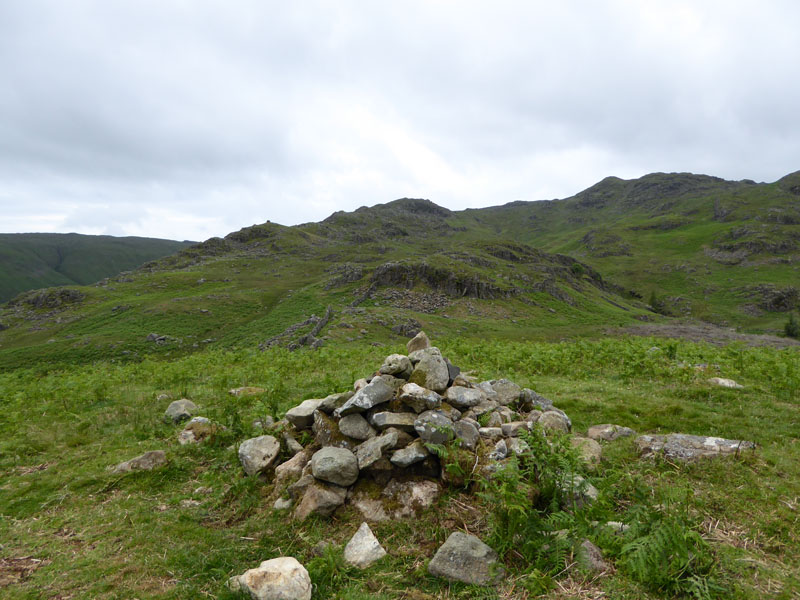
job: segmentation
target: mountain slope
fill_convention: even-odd
[[[0,301],[8,300],[19,293],[27,290],[62,285],[86,285],[137,267],[145,262],[171,254],[191,243],[151,238],[132,237],[95,236],[78,234],[26,233],[22,234],[0,234]]]

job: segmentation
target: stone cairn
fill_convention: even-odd
[[[281,444],[269,434],[242,442],[238,455],[247,475],[274,475],[276,509],[291,510],[292,518],[302,520],[312,514],[329,515],[347,502],[355,507],[368,522],[407,517],[432,504],[439,495],[442,483],[463,484],[465,473],[454,474],[443,468],[438,455],[456,447],[469,475],[486,476],[513,453],[522,453],[528,448],[519,433],[532,430],[535,423],[546,430],[571,431],[570,418],[545,398],[506,379],[477,382],[443,357],[439,349],[432,346],[423,331],[408,342],[408,355],[391,354],[371,377],[356,381],[352,391],[334,394],[322,399],[310,399],[289,410],[277,426],[283,426],[283,443],[294,457],[275,467]],[[304,431],[312,441],[304,449],[294,437]]]

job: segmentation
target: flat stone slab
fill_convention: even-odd
[[[314,421],[313,415],[315,410],[323,403],[324,399],[308,399],[291,409],[285,414],[285,418],[298,430],[306,429],[311,427]]]
[[[341,417],[350,414],[365,412],[377,405],[388,402],[394,396],[395,390],[390,386],[381,377],[375,377],[372,381],[359,390],[348,400],[341,406],[334,410],[334,416]]]
[[[755,449],[755,444],[749,441],[719,438],[719,437],[691,435],[687,434],[673,433],[666,435],[643,435],[636,438],[635,443],[639,449],[642,458],[661,456],[670,460],[691,461],[703,458],[713,458],[726,455],[734,455],[743,450]]]
[[[497,582],[503,575],[503,570],[496,552],[477,537],[461,532],[453,532],[438,550],[428,565],[428,571],[433,575],[474,585],[489,585]]]

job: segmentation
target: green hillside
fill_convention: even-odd
[[[191,243],[151,238],[99,236],[75,234],[25,233],[21,234],[0,234],[0,301],[6,301],[26,290],[65,285],[87,285],[137,267],[145,262],[171,254]]]

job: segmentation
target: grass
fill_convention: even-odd
[[[451,584],[427,575],[425,563],[453,529],[466,529],[490,539],[491,502],[455,489],[418,520],[377,524],[373,529],[390,555],[364,573],[342,565],[341,548],[361,521],[351,507],[330,520],[314,519],[298,525],[271,511],[268,484],[244,477],[235,454],[235,444],[258,433],[250,424],[265,411],[264,397],[230,397],[228,388],[256,384],[271,390],[279,413],[306,398],[349,389],[353,380],[372,371],[385,355],[404,348],[344,344],[316,351],[208,350],[170,360],[155,358],[124,364],[105,361],[58,370],[18,369],[0,374],[4,420],[0,424],[0,559],[33,557],[42,562],[22,579],[1,589],[3,597],[147,598],[233,597],[223,587],[227,578],[278,555],[293,555],[308,567],[320,598],[534,598],[519,584],[526,568],[507,555],[511,576],[496,592]],[[605,445],[605,459],[590,478],[604,496],[597,510],[629,519],[644,494],[652,505],[680,489],[689,526],[711,547],[721,598],[791,598],[800,585],[800,537],[796,526],[800,485],[800,451],[794,419],[798,406],[798,353],[793,350],[714,346],[641,338],[549,343],[501,341],[483,342],[454,337],[439,340],[445,356],[483,378],[508,377],[551,398],[572,417],[576,432],[598,423],[615,422],[645,432],[677,431],[754,440],[759,450],[738,458],[686,465],[638,460],[630,439]],[[230,428],[210,443],[182,448],[176,441],[177,428],[160,421],[167,401],[156,399],[161,393],[192,398],[206,415]],[[573,571],[556,576],[550,595],[557,598],[561,588],[601,592],[612,598],[662,598],[670,595],[651,589],[626,570],[620,557],[615,574],[597,580]],[[165,448],[169,465],[149,473],[113,475],[106,468],[151,449]],[[711,375],[730,376],[746,386],[743,390],[727,390],[707,384]],[[337,545],[321,556],[312,549],[325,539]],[[711,365],[709,372],[696,369],[699,363]],[[605,545],[610,557],[621,551]]]

